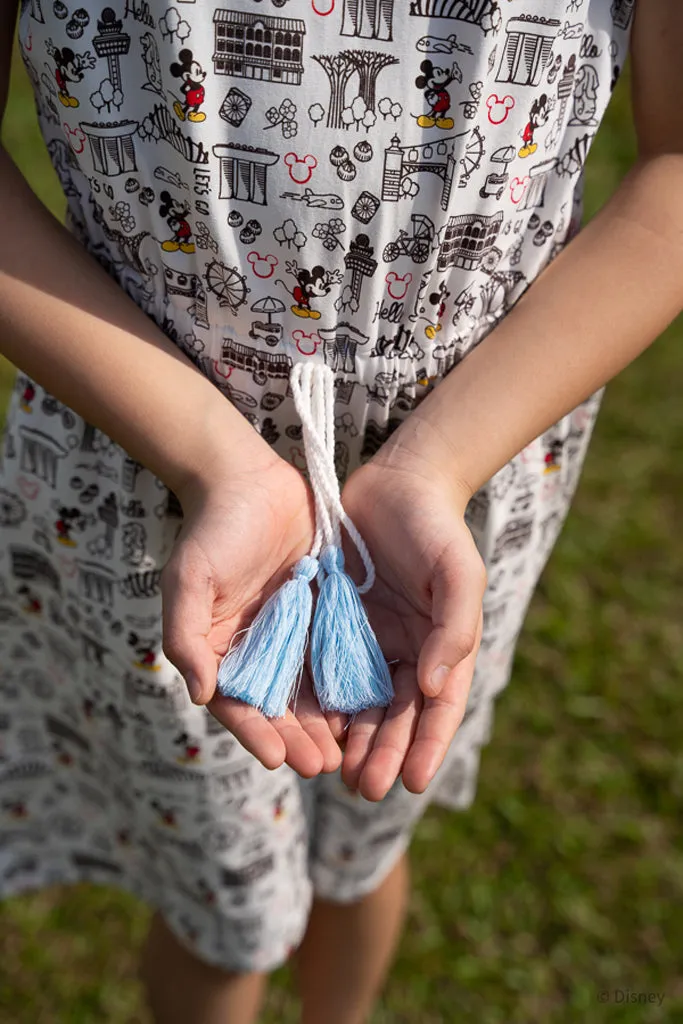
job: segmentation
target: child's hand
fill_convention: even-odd
[[[162,571],[163,652],[185,677],[193,700],[206,706],[266,768],[274,768],[285,762],[305,778],[338,768],[342,755],[329,725],[336,719],[326,719],[314,698],[307,672],[296,700],[296,717],[289,710],[285,718],[268,720],[256,708],[216,693],[217,668],[235,632],[248,624],[268,596],[289,577],[292,566],[310,549],[314,531],[314,505],[309,489],[300,473],[277,456],[257,466],[215,474],[214,481],[190,496],[179,495],[185,516],[169,560]]]
[[[358,788],[365,799],[380,800],[401,773],[404,785],[412,792],[422,792],[435,774],[464,715],[481,634],[483,596],[486,583],[485,568],[463,517],[466,500],[451,485],[406,459],[388,466],[369,463],[351,475],[342,494],[343,505],[367,544],[376,567],[376,583],[362,599],[387,661],[399,660],[393,675],[395,697],[390,708],[363,712],[348,726],[342,771],[343,781],[352,788]],[[361,581],[363,573],[354,549],[348,551],[348,565],[354,579]],[[439,681],[433,682],[433,674],[442,664],[455,669]]]

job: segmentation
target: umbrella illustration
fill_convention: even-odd
[[[516,151],[513,145],[499,147],[491,156],[491,161],[497,163],[508,164],[516,157]]]
[[[253,312],[264,314],[268,318],[264,321],[253,321],[249,335],[254,340],[262,339],[271,347],[275,346],[282,337],[282,325],[272,319],[273,315],[285,312],[287,307],[280,299],[274,296],[267,296],[255,302],[250,308]]]

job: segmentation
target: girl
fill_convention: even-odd
[[[604,384],[651,342],[681,309],[683,145],[683,89],[678,72],[683,16],[666,0],[566,0],[456,3],[291,0],[278,6],[133,3],[105,9],[33,2],[20,9],[19,36],[45,139],[68,200],[68,231],[42,210],[6,155],[0,163],[8,244],[0,257],[2,350],[21,368],[5,429],[0,560],[0,668],[8,727],[0,776],[6,797],[27,811],[3,836],[0,870],[4,893],[85,878],[125,886],[158,908],[142,966],[157,1021],[253,1021],[266,974],[296,951],[305,1023],[352,1024],[366,1020],[389,965],[407,902],[406,852],[415,823],[431,800],[465,808],[473,800],[479,752],[489,735],[494,697],[505,686],[524,613],[574,493]],[[299,360],[322,360],[335,371],[336,459],[345,507],[367,542],[378,573],[366,605],[386,657],[394,664],[395,699],[387,712],[365,712],[350,723],[320,713],[308,679],[294,711],[274,720],[215,694],[216,668],[229,643],[312,544],[314,514],[288,376]],[[611,201],[579,236],[582,166],[630,44],[640,158]],[[205,72],[202,122],[175,118],[174,68],[190,59]],[[64,107],[48,73],[67,45],[83,75],[68,84],[79,105]],[[424,78],[447,84],[454,127],[425,116]],[[543,96],[549,117],[535,128],[533,156],[517,153],[532,105]],[[168,249],[167,212],[181,208],[195,243]],[[2,68],[9,66],[15,4],[2,0]],[[303,281],[321,315],[310,324],[291,312]],[[255,331],[264,319],[278,325],[265,348]]]

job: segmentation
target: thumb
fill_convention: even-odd
[[[161,580],[163,637],[162,645],[164,654],[184,677],[192,701],[197,704],[206,704],[214,694],[216,686],[217,668],[216,653],[207,638],[212,625],[213,589],[210,574],[191,568],[181,567],[180,560],[171,558],[162,571]]]
[[[467,550],[454,543],[446,549],[435,564],[432,576],[432,629],[420,651],[417,670],[419,687],[426,696],[435,697],[441,692],[453,669],[475,649],[478,641],[478,629],[486,583],[486,571],[474,543],[470,539],[471,549]]]

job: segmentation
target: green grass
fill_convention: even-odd
[[[683,1021],[682,927],[683,866],[678,819],[683,798],[683,762],[680,753],[683,557],[683,405],[681,397],[683,325],[679,322],[609,387],[575,506],[532,604],[518,652],[514,682],[499,700],[493,742],[484,752],[478,800],[464,815],[432,808],[419,826],[412,850],[415,884],[409,922],[392,977],[374,1024],[432,1024],[470,1020],[482,1024],[616,1024],[650,1024]],[[0,1022],[15,1024],[119,1024],[145,1020],[135,977],[135,958],[149,911],[114,891],[84,887],[9,900],[0,909]],[[621,82],[588,165],[587,209],[591,214],[605,201],[634,157],[626,82]],[[4,136],[41,197],[57,212],[62,204],[34,131],[27,83],[16,73]],[[287,1024],[296,1020],[287,970],[278,971],[263,1024]],[[614,989],[664,993],[664,1004],[614,1003]]]

